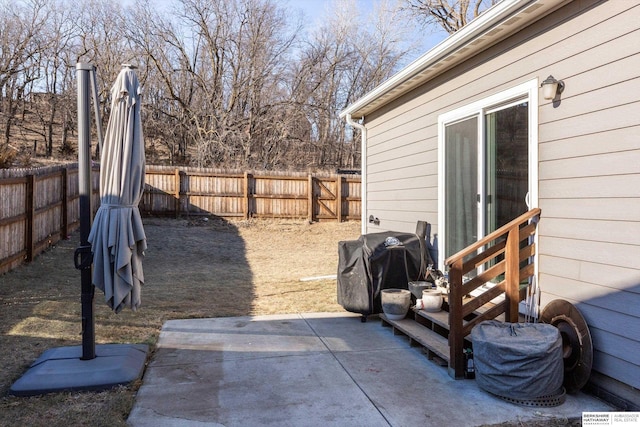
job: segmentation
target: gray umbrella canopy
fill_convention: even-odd
[[[100,176],[100,206],[96,214],[88,240],[91,244],[94,257],[93,284],[104,292],[106,302],[116,313],[127,307],[135,310],[141,305],[141,287],[144,283],[142,260],[146,246],[146,238],[138,206],[144,190],[145,169],[144,146],[140,113],[140,89],[136,74],[129,66],[125,66],[119,74],[111,90],[112,107],[102,149]]]

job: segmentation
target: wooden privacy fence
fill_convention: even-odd
[[[190,215],[210,215],[226,218],[296,218],[317,221],[329,220],[338,221],[360,219],[360,197],[361,191],[359,175],[315,174],[288,172],[229,172],[188,168],[148,167],[146,171],[146,188],[140,207],[142,214],[177,216]]]
[[[29,262],[38,254],[61,239],[66,238],[79,226],[79,202],[78,169],[76,164],[71,165],[32,169],[0,170],[0,274],[5,273],[25,261]],[[98,190],[99,180],[99,170],[94,167],[92,172],[93,188],[92,206],[95,212],[99,202]]]
[[[143,215],[180,217],[178,216],[205,215],[226,218],[294,218],[312,221],[360,220],[360,175],[314,174],[283,172],[227,172],[208,169],[158,167],[148,166],[146,172],[146,187],[139,207]],[[25,261],[31,261],[36,255],[77,229],[79,225],[79,206],[78,169],[76,164],[35,169],[0,170],[0,275]],[[95,213],[99,204],[99,169],[94,167],[92,173],[92,208]]]

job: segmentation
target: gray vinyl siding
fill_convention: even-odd
[[[563,39],[563,55],[557,56],[552,70],[564,79],[566,86],[560,105],[541,105],[539,121],[539,203],[544,216],[540,224],[540,285],[544,292],[542,303],[558,298],[566,299],[577,306],[587,321],[594,345],[594,369],[633,387],[640,388],[640,72],[640,8],[632,2],[609,2],[597,6],[574,19],[570,24],[582,30]]]
[[[538,204],[542,211],[539,233],[539,282],[543,292],[543,305],[556,298],[566,299],[577,306],[588,322],[594,343],[594,369],[635,388],[640,388],[640,24],[640,5],[633,1],[620,0],[603,2],[593,0],[573,2],[450,70],[365,118],[367,129],[367,214],[380,218],[380,226],[369,225],[368,232],[383,230],[413,231],[417,220],[428,220],[433,226],[432,232],[437,233],[438,198],[438,116],[533,79],[542,80],[551,74],[565,82],[566,88],[557,105],[540,98],[538,107],[539,177]]]

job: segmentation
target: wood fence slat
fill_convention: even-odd
[[[342,203],[343,199],[342,194],[342,176],[338,175],[339,176],[336,176],[336,217],[338,222],[342,222]]]
[[[175,218],[178,218],[180,213],[180,208],[181,202],[180,198],[181,188],[181,174],[179,169],[175,169],[174,174],[174,184],[175,194],[174,192],[175,202],[174,204],[175,208]]]
[[[28,262],[32,261],[34,257],[34,230],[35,198],[35,175],[31,174],[27,176],[26,196],[25,205],[26,219],[25,230],[26,260]]]
[[[252,175],[246,171],[244,175],[243,190],[244,194],[243,199],[243,213],[244,219],[249,219],[251,215],[250,206],[250,179],[252,179]]]
[[[314,177],[310,174],[309,173],[308,180],[308,187],[307,191],[308,197],[308,218],[309,222],[313,222],[314,220],[314,213],[315,209],[314,198]]]
[[[69,235],[68,220],[68,207],[69,203],[68,188],[68,169],[64,168],[62,171],[61,184],[62,182],[61,190],[62,188],[61,200],[62,204],[61,215],[61,226],[60,231],[62,238],[67,238]]]

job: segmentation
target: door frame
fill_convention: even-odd
[[[443,255],[438,257],[438,268],[444,271],[445,250],[444,246],[446,239],[444,235],[446,218],[445,211],[445,200],[446,194],[444,186],[445,178],[445,128],[449,124],[476,116],[480,118],[478,128],[478,147],[484,147],[484,120],[485,112],[517,100],[525,101],[529,103],[528,115],[529,121],[528,137],[529,141],[529,167],[528,176],[529,184],[528,205],[529,209],[538,207],[538,110],[539,106],[538,93],[538,79],[534,79],[500,92],[499,92],[442,114],[438,118],[438,253]],[[483,168],[478,169],[478,178],[483,182]],[[478,203],[478,209],[486,203],[482,198]],[[480,198],[485,197],[484,191]]]

